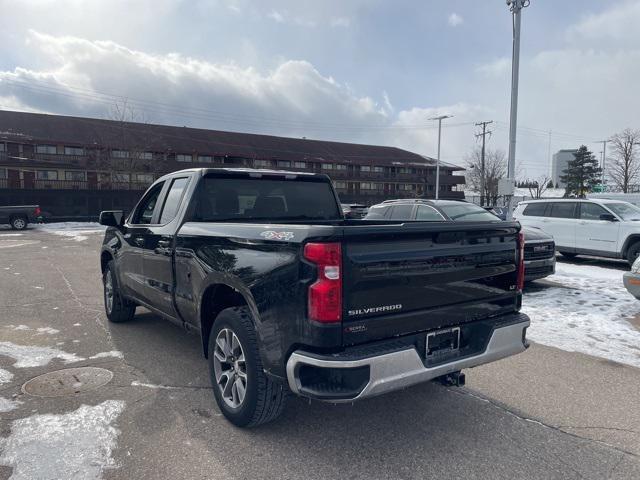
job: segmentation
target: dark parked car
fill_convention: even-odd
[[[278,417],[288,393],[331,402],[351,402],[433,379],[462,385],[461,370],[517,354],[528,347],[525,335],[530,319],[520,312],[523,279],[523,246],[519,223],[476,221],[463,222],[409,223],[344,219],[330,179],[325,175],[238,169],[189,169],[158,178],[127,217],[120,211],[101,212],[100,222],[107,227],[101,253],[106,315],[114,323],[132,319],[138,304],[200,335],[217,404],[225,417],[238,426],[258,425]]]
[[[359,219],[363,218],[366,214],[368,210],[368,206],[361,204],[345,204],[341,204],[342,211],[345,217],[346,218],[355,219]]]
[[[0,224],[9,224],[14,230],[21,230],[26,229],[29,223],[35,223],[41,214],[41,208],[37,205],[29,205],[25,206],[0,206]]]
[[[480,207],[474,204],[460,201],[411,199],[402,199],[400,200],[389,200],[371,207],[365,219],[385,219],[403,221],[495,221],[499,218],[493,210]],[[527,282],[546,277],[555,273],[556,258],[554,238],[535,228],[523,228],[525,243],[524,261],[525,265],[525,281]]]

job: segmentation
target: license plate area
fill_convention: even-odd
[[[458,326],[453,328],[441,330],[427,334],[426,341],[426,347],[425,356],[427,360],[435,360],[459,351],[460,345],[460,329]]]

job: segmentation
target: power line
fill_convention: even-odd
[[[482,127],[482,132],[475,135],[476,138],[482,137],[481,162],[481,183],[480,202],[480,206],[484,206],[485,182],[485,150],[486,136],[489,135],[490,136],[492,132],[487,130],[487,125],[493,123],[493,121],[485,121],[474,124]]]

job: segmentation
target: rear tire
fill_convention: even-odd
[[[17,230],[23,230],[27,228],[28,222],[26,218],[22,216],[17,216],[19,217],[13,217],[10,222],[12,229]]]
[[[569,259],[573,259],[578,256],[577,255],[576,253],[568,252],[566,252],[560,251],[561,255],[566,258]]]
[[[627,251],[627,260],[630,265],[634,265],[633,264],[638,257],[640,253],[640,242],[636,242],[629,247]]]
[[[223,415],[232,423],[239,427],[254,427],[275,420],[283,411],[287,394],[285,387],[272,381],[264,372],[259,353],[256,334],[250,311],[247,307],[234,307],[223,310],[217,317],[209,337],[208,350],[210,377],[216,402]]]
[[[130,320],[135,316],[136,305],[132,302],[124,298],[121,294],[114,268],[114,260],[108,262],[103,275],[103,286],[104,292],[105,312],[109,321],[116,323],[126,322]]]

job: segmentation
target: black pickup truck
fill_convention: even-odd
[[[154,182],[128,217],[121,211],[101,212],[100,221],[107,228],[101,254],[106,316],[115,323],[132,319],[138,304],[201,335],[204,356],[208,358],[214,396],[223,414],[237,426],[255,426],[278,417],[290,393],[330,402],[350,402],[435,379],[457,383],[465,380],[461,370],[520,353],[528,347],[525,335],[530,319],[520,312],[523,280],[523,239],[517,222],[416,222],[344,220],[338,199],[328,176],[278,171],[233,169],[192,169],[175,172]]]
[[[42,211],[38,205],[25,205],[23,206],[0,206],[0,224],[8,224],[15,230],[22,230],[27,228],[28,224],[36,222]]]

